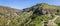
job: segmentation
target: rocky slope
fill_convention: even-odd
[[[23,9],[23,11],[28,13],[28,12],[32,11],[34,13],[30,13],[33,14],[29,17],[30,19],[30,21],[25,22],[28,23],[27,26],[42,26],[42,21],[46,21],[47,22],[55,17],[55,15],[59,15],[60,13],[60,7],[58,6],[51,5],[44,3],[40,3],[42,4],[38,4],[29,8]],[[58,25],[58,24],[57,23],[57,25]],[[48,26],[49,26],[49,25],[48,24]]]
[[[42,26],[42,22],[45,21],[47,22],[55,17],[54,15],[60,15],[60,6],[48,5],[50,4],[43,3],[39,3],[41,4],[37,4],[31,7],[23,9],[23,11],[18,10],[13,8],[2,6],[0,6],[0,26]],[[59,25],[56,21],[54,22],[58,24],[56,25]],[[48,26],[49,26],[49,25],[48,24]]]
[[[8,26],[5,24],[7,24],[16,17],[19,15],[17,14],[21,12],[21,10],[19,10],[12,8],[4,6],[0,6],[0,26],[6,26],[4,25]]]

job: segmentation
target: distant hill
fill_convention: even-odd
[[[8,20],[13,20],[16,16],[17,18],[18,14],[22,11],[17,9],[16,9],[4,6],[0,6],[0,26],[4,26],[4,25],[8,23]],[[8,25],[6,25],[6,26],[7,26]]]

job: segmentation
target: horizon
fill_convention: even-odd
[[[46,3],[50,5],[53,5],[60,6],[60,0],[49,0],[51,1],[47,0],[0,0],[0,5],[3,6],[7,6],[12,8],[21,9],[22,9],[33,6],[34,5],[41,3]]]

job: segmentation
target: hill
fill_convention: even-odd
[[[55,18],[55,15],[60,15],[60,6],[51,5],[44,3],[39,3],[41,4],[37,4],[31,7],[23,9],[22,11],[20,10],[15,9],[13,8],[2,6],[0,6],[0,26],[42,26],[43,24],[46,26],[45,24],[48,24],[49,20],[55,19],[54,18],[56,19],[58,17]],[[56,26],[60,24],[59,23],[58,24],[59,20],[56,21],[56,20],[53,22],[56,23]],[[50,26],[49,24],[48,26]],[[44,22],[45,22],[46,23],[44,23]]]
[[[30,18],[30,21],[28,21],[26,24],[27,24],[27,26],[42,26],[42,22],[45,21],[48,23],[48,21],[54,19],[55,18],[55,15],[60,15],[60,7],[59,6],[51,5],[45,3],[40,3],[40,4],[35,5],[29,8],[23,9],[23,11],[28,13],[31,12],[32,15],[29,17]],[[57,23],[57,22],[56,22]],[[57,25],[58,25],[58,24]],[[49,26],[49,25],[48,25]]]
[[[8,26],[5,24],[8,24],[8,21],[13,20],[14,18],[17,19],[15,17],[19,16],[18,15],[19,12],[20,14],[21,10],[16,9],[4,6],[0,6],[0,26],[6,26],[4,25]]]

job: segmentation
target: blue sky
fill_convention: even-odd
[[[0,0],[0,6],[7,6],[18,9],[22,9],[25,8],[30,7],[39,3],[43,3],[42,2],[54,5],[56,5],[60,6],[60,0]]]

